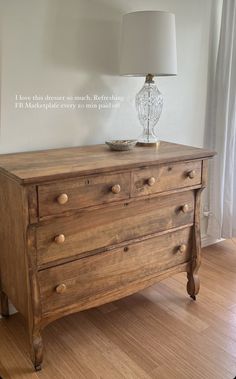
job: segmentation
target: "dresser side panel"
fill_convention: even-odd
[[[2,291],[4,291],[17,310],[26,317],[28,316],[28,288],[26,258],[25,249],[26,251],[26,234],[28,218],[28,211],[24,188],[22,187],[16,182],[3,175],[0,175],[0,247],[0,280]]]

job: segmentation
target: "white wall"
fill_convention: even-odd
[[[0,153],[54,147],[100,143],[109,138],[132,138],[137,136],[140,132],[134,104],[134,97],[142,85],[143,78],[127,78],[118,76],[118,52],[121,15],[130,11],[149,9],[173,11],[176,16],[178,63],[178,77],[158,78],[158,85],[165,98],[163,113],[159,123],[159,135],[161,139],[202,147],[204,134],[209,30],[211,0],[55,0],[0,0],[1,7],[0,12],[3,19],[2,29],[1,116]],[[107,110],[18,110],[14,108],[15,94],[30,96],[35,94],[61,96],[89,95],[97,94],[125,96],[119,109]]]

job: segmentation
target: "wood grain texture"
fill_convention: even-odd
[[[172,195],[143,200],[136,202],[117,204],[111,207],[81,212],[75,215],[55,220],[53,223],[49,222],[38,226],[36,230],[37,236],[38,258],[38,264],[41,265],[49,262],[71,257],[80,253],[97,249],[124,241],[131,240],[140,236],[149,235],[164,230],[192,223],[194,215],[194,192],[190,191]],[[54,242],[55,236],[61,234],[65,235],[65,242],[59,245]],[[188,210],[185,214],[180,210],[184,204],[188,204]]]
[[[203,160],[202,163],[202,186],[204,189],[207,185],[208,177],[208,160]]]
[[[150,239],[108,252],[106,252],[60,266],[40,271],[39,276],[40,290],[43,316],[54,312],[59,309],[78,306],[76,307],[83,309],[92,307],[94,302],[102,304],[107,302],[107,297],[113,293],[113,298],[119,298],[125,296],[129,290],[130,285],[134,286],[132,291],[136,292],[135,283],[145,282],[144,287],[148,284],[148,280],[158,275],[159,272],[186,262],[190,260],[192,247],[191,243],[192,233],[192,228],[188,228],[158,237],[150,238]],[[67,287],[63,293],[58,294],[56,287],[63,284]],[[186,244],[186,251],[182,253],[178,252],[181,244]]]
[[[142,281],[133,283],[130,283],[125,292],[125,295],[121,292],[120,296],[118,290],[116,293],[112,292],[106,294],[106,301],[101,301],[103,300],[99,297],[90,302],[90,308],[96,307],[102,304],[106,304],[111,302],[116,299],[120,299],[122,296],[128,296],[153,285],[154,284],[167,278],[168,277],[175,275],[181,272],[188,272],[190,269],[190,262],[186,262],[159,272],[157,276],[148,277]],[[70,307],[60,308],[51,312],[45,313],[42,318],[41,324],[42,328],[43,328],[53,321],[59,319],[57,318],[63,317],[70,314],[81,311],[89,307],[85,304],[83,308],[81,305],[75,304],[74,306],[70,304]]]
[[[132,182],[131,195],[135,197],[138,196],[142,196],[185,187],[201,184],[201,170],[202,162],[198,161],[194,162],[192,161],[190,162],[178,163],[159,166],[154,166],[147,168],[143,168],[133,171]],[[194,170],[195,174],[193,178],[189,178],[189,173]],[[151,178],[153,183],[151,186],[149,180]]]
[[[0,157],[0,289],[1,311],[3,315],[8,316],[8,297],[25,318],[30,341],[31,359],[36,370],[40,370],[43,358],[43,348],[42,329],[49,323],[68,314],[107,303],[141,290],[163,279],[184,271],[188,274],[188,292],[194,299],[199,289],[197,273],[200,262],[200,195],[202,188],[206,186],[207,170],[206,159],[215,154],[209,151],[162,142],[159,149],[136,148],[132,151],[123,153],[111,152],[102,145],[79,148],[60,149],[36,152],[5,155]],[[146,374],[143,370],[141,377]]]
[[[37,187],[33,185],[31,186],[27,186],[28,207],[29,218],[29,222],[30,224],[37,223],[39,219],[38,210],[38,200]]]
[[[0,276],[1,290],[11,301],[20,312],[27,318],[28,316],[28,289],[27,278],[28,274],[26,257],[25,253],[26,249],[25,245],[28,216],[27,199],[22,187],[14,181],[9,179],[1,174],[0,179],[0,241],[1,245],[0,260]]]
[[[130,173],[117,174],[109,175],[91,176],[80,178],[73,180],[64,181],[46,185],[42,185],[38,187],[39,207],[39,217],[62,213],[69,210],[85,208],[94,205],[118,201],[128,199],[130,195]],[[57,199],[60,194],[66,194],[68,197],[68,201],[62,205],[58,203]],[[117,193],[113,193],[112,188],[116,185],[120,185],[120,191]]]
[[[40,370],[43,359],[43,350],[42,329],[41,325],[42,315],[42,307],[40,297],[40,289],[38,280],[37,254],[36,245],[35,228],[28,229],[27,240],[27,255],[29,274],[29,282],[31,291],[30,291],[28,299],[29,305],[29,310],[27,323],[28,329],[30,346],[31,358],[36,371]]]
[[[23,153],[0,155],[0,169],[8,175],[23,183],[38,183],[44,181],[49,181],[53,179],[77,177],[93,173],[100,173],[116,170],[132,169],[136,167],[153,165],[197,159],[212,157],[215,153],[205,149],[200,149],[188,146],[161,141],[159,148],[135,147],[134,151],[120,152],[111,151],[104,145],[98,145],[83,147],[77,147],[47,150],[34,152],[25,152]]]
[[[236,371],[236,324],[235,320],[236,308],[236,241],[227,240],[204,249],[201,269],[202,287],[196,303],[185,297],[186,273],[183,273],[167,279],[139,293],[118,301],[62,318],[49,325],[44,331],[44,337],[46,349],[44,369],[38,373],[32,372],[28,351],[27,338],[23,320],[19,313],[6,320],[0,319],[0,376],[5,379],[55,379],[95,379],[99,377],[105,379],[141,378],[150,379],[233,379]]]
[[[198,271],[200,267],[201,263],[201,242],[200,219],[200,211],[201,207],[200,206],[202,188],[196,191],[195,196],[195,201],[194,224],[194,228],[193,245],[192,256],[191,269],[187,274],[188,281],[187,284],[187,291],[191,297],[195,300],[200,288],[200,281],[198,275]]]

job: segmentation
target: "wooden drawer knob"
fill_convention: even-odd
[[[187,213],[189,211],[189,207],[188,204],[184,204],[181,208],[181,209],[183,213]]]
[[[65,235],[64,234],[61,234],[57,235],[54,239],[55,243],[58,244],[63,244],[65,241]]]
[[[196,171],[194,170],[192,170],[188,172],[188,176],[191,180],[192,179],[196,176]]]
[[[119,184],[114,184],[116,185],[113,185],[111,189],[112,193],[116,194],[120,193],[121,189],[121,188]]]
[[[150,177],[148,180],[148,184],[149,186],[153,186],[155,184],[156,180],[154,177]]]
[[[57,197],[57,202],[61,205],[63,205],[67,203],[69,198],[68,199],[68,195],[65,193],[62,194]]]
[[[67,287],[66,284],[63,283],[61,284],[56,287],[56,291],[58,294],[62,294],[66,291]]]
[[[182,254],[186,252],[187,248],[186,244],[181,244],[178,248],[178,252]]]

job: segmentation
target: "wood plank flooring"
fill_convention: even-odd
[[[192,301],[187,295],[185,288],[186,284],[185,274],[180,274],[157,284],[137,294],[101,307],[66,317],[51,324],[44,330],[45,356],[42,372],[34,372],[29,358],[27,338],[22,317],[18,314],[13,315],[8,320],[0,319],[0,376],[4,379],[81,379],[86,378],[119,379],[123,378],[132,379],[147,378],[158,379],[232,379],[236,376],[236,240],[228,240],[204,249],[200,273],[201,281],[201,290],[196,302]]]

